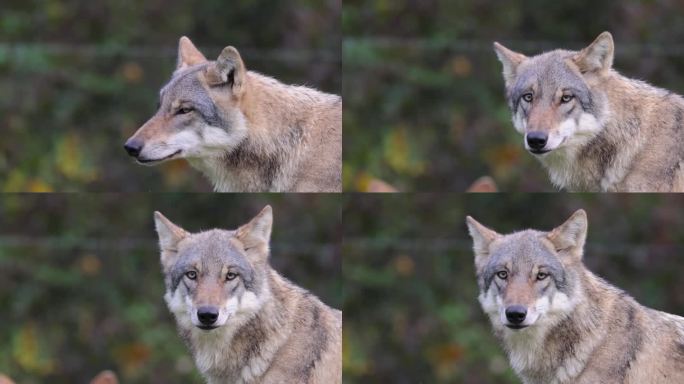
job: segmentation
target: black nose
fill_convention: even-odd
[[[129,139],[124,145],[124,147],[128,154],[133,157],[138,157],[143,146],[143,142],[137,139]]]
[[[545,146],[549,137],[546,133],[538,131],[531,132],[527,132],[526,139],[529,147],[534,150],[542,150]]]
[[[513,305],[506,308],[505,312],[507,320],[511,323],[518,325],[522,323],[526,319],[527,310],[524,306],[518,305]]]
[[[197,313],[199,321],[204,325],[213,325],[218,318],[219,314],[218,308],[211,306],[205,306],[198,308]]]

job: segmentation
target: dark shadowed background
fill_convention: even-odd
[[[625,1],[610,0],[602,1],[583,0],[569,1],[521,0],[510,1],[482,0],[396,0],[345,0],[343,10],[343,22],[344,170],[344,190],[367,191],[381,180],[402,191],[463,191],[475,180],[484,175],[492,176],[503,191],[552,191],[553,187],[541,165],[524,149],[522,136],[514,130],[505,100],[501,67],[493,51],[492,42],[496,40],[513,49],[530,55],[557,48],[579,49],[589,44],[602,31],[612,31],[616,45],[615,68],[626,76],[645,80],[678,93],[684,93],[684,31],[684,3],[675,0]]]
[[[211,186],[182,159],[151,168],[135,165],[122,148],[124,141],[155,112],[159,90],[175,69],[178,38],[188,35],[210,60],[215,59],[224,46],[233,45],[238,48],[247,68],[273,76],[284,82],[311,86],[336,94],[341,93],[341,35],[340,18],[341,0],[294,1],[276,0],[205,0],[201,1],[161,0],[144,1],[128,0],[91,1],[87,0],[3,0],[0,18],[0,191],[208,191]]]
[[[62,194],[40,195],[6,194],[0,197],[0,340],[0,372],[10,375],[19,383],[87,383],[99,370],[112,369],[120,376],[122,383],[201,383],[191,356],[176,333],[175,321],[163,301],[164,286],[152,213],[157,209],[190,232],[214,228],[234,229],[250,220],[268,203],[274,208],[271,261],[274,268],[333,307],[341,308],[341,256],[339,246],[341,238],[341,203],[338,195],[280,196],[274,195],[162,194]]]
[[[503,234],[527,228],[550,230],[564,222],[576,209],[583,208],[588,212],[589,228],[584,260],[591,270],[632,295],[642,304],[678,315],[684,315],[684,215],[684,195],[572,195],[534,194],[467,195],[423,194],[377,196],[354,194],[344,198],[343,218],[344,222],[343,303],[345,312],[344,333],[344,383],[452,383],[457,384],[520,383],[510,369],[507,359],[492,334],[489,321],[482,312],[478,302],[471,240],[467,233],[464,216],[471,215],[484,224]]]

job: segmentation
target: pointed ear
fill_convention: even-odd
[[[586,212],[581,209],[575,212],[572,216],[561,225],[552,230],[547,236],[547,237],[555,247],[557,251],[567,251],[579,258],[581,258],[584,244],[586,239],[588,224]]]
[[[161,252],[161,261],[162,265],[165,269],[171,267],[176,260],[178,249],[178,243],[189,235],[185,230],[173,223],[158,211],[154,212],[155,227],[158,234]]]
[[[515,52],[505,47],[497,42],[494,42],[494,49],[498,58],[503,65],[503,75],[506,85],[507,86],[511,86],[517,75],[517,69],[521,63],[528,59],[527,57],[521,53]]]
[[[490,246],[493,241],[501,237],[501,235],[478,222],[470,216],[467,216],[466,221],[470,235],[473,240],[473,248],[475,255],[475,263],[477,268],[479,268],[485,264],[490,254]]]
[[[583,49],[572,57],[573,62],[577,65],[582,73],[592,73],[596,72],[601,73],[609,70],[612,66],[614,55],[614,44],[612,36],[609,32],[603,32],[587,47]]]
[[[214,64],[207,69],[206,74],[207,81],[211,85],[220,85],[227,84],[231,86],[234,94],[238,96],[242,93],[246,74],[245,66],[237,49],[231,46],[224,48]]]
[[[0,384],[15,384],[15,382],[13,380],[6,376],[2,374],[0,374]]]
[[[101,371],[96,377],[91,380],[90,384],[117,384],[119,383],[117,377],[113,372],[109,371]]]
[[[261,212],[248,223],[237,229],[236,237],[240,240],[248,252],[254,251],[263,256],[268,256],[268,252],[271,232],[273,220],[272,209],[270,205],[266,205]]]
[[[176,71],[198,64],[208,61],[205,57],[196,47],[188,37],[182,36],[179,41],[178,49],[178,53],[177,66]]]

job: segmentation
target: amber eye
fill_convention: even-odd
[[[507,279],[508,275],[508,272],[506,271],[500,271],[496,274],[500,279],[504,280]]]
[[[190,113],[191,112],[193,111],[193,108],[189,107],[184,107],[179,109],[178,109],[176,113],[177,115]]]
[[[548,273],[542,272],[538,272],[537,275],[537,280],[541,281],[542,280],[546,279],[549,275]]]
[[[561,103],[567,103],[571,101],[574,97],[573,95],[565,94],[567,95],[562,95],[561,99]]]
[[[197,277],[197,272],[193,270],[191,270],[185,273],[186,277],[192,280],[195,280]]]
[[[229,272],[226,275],[226,280],[230,281],[235,279],[238,275],[237,273]]]
[[[527,93],[523,95],[522,94],[522,99],[526,102],[532,102],[533,98],[533,94],[531,93]]]

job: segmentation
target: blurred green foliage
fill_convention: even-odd
[[[470,215],[501,234],[528,228],[550,230],[564,222],[576,209],[585,208],[589,218],[588,240],[585,249],[585,264],[591,270],[632,295],[642,304],[675,314],[684,315],[684,264],[680,261],[684,250],[684,195],[566,195],[542,194],[419,194],[385,195],[352,194],[344,197],[343,287],[344,325],[344,383],[449,383],[470,384],[519,382],[510,369],[505,355],[492,334],[489,321],[482,312],[478,302],[471,241],[465,225],[465,216]]]
[[[506,104],[501,68],[492,48],[492,41],[502,42],[510,48],[530,55],[557,48],[578,49],[587,45],[603,30],[612,31],[616,44],[615,68],[630,77],[642,79],[675,92],[684,93],[684,50],[681,43],[684,39],[684,25],[681,20],[684,4],[669,0],[631,1],[567,1],[521,0],[507,1],[485,0],[396,0],[349,0],[344,2],[342,22],[343,33],[344,158],[344,190],[367,191],[374,180],[384,180],[400,190],[421,192],[464,191],[480,176],[491,175],[503,191],[553,191],[544,169],[523,147],[523,138],[512,127],[510,112]]]
[[[124,383],[201,383],[191,356],[176,333],[175,321],[163,301],[164,286],[152,216],[153,211],[158,210],[190,232],[218,227],[233,229],[247,222],[269,203],[274,209],[271,262],[274,268],[333,307],[341,308],[340,200],[336,195],[299,196],[192,194],[131,194],[75,194],[26,195],[4,194],[0,199],[0,317],[0,371],[12,377],[19,383],[86,383],[102,369],[113,369]]]
[[[177,42],[181,35],[188,35],[210,60],[215,58],[224,46],[233,45],[239,49],[248,68],[273,76],[284,82],[313,86],[328,92],[341,94],[341,0],[300,1],[260,0],[150,1],[120,0],[95,1],[83,0],[4,0],[0,14],[0,87],[0,191],[209,191],[211,187],[198,172],[191,170],[184,160],[174,161],[152,168],[140,167],[130,159],[122,148],[124,141],[155,112],[159,89],[170,77],[175,67]]]

